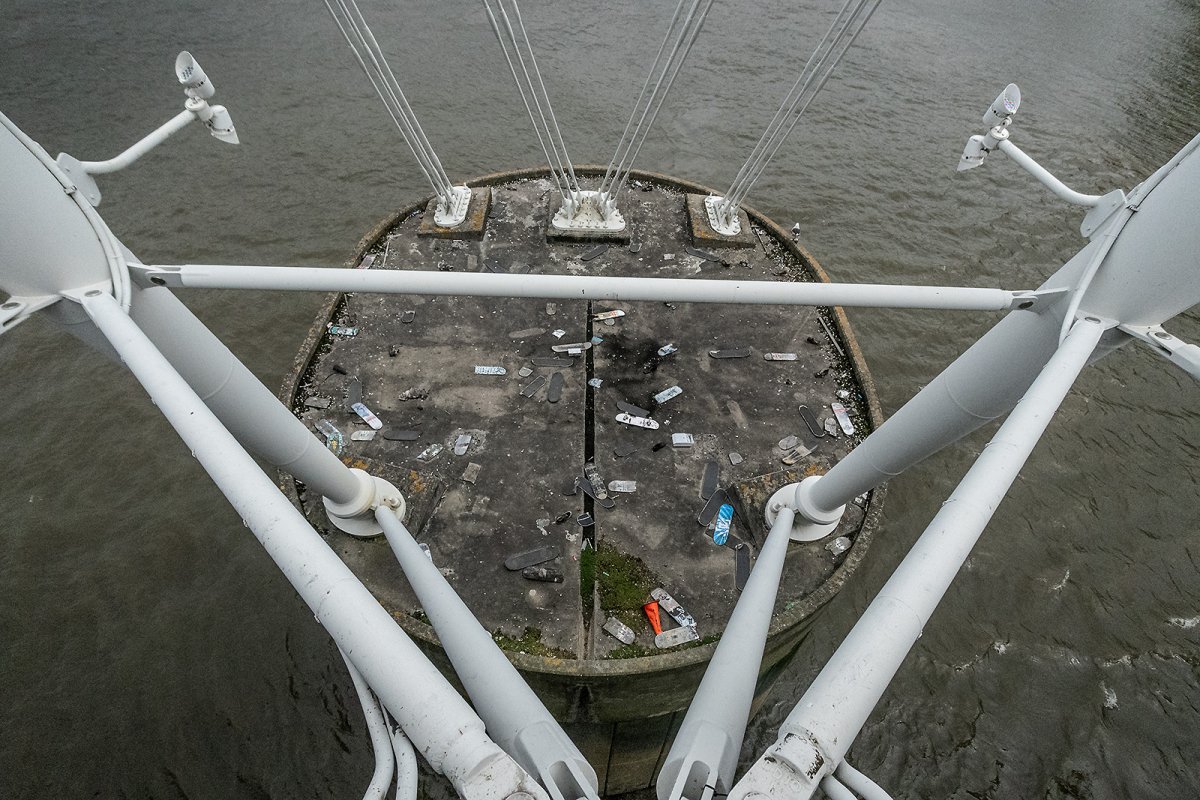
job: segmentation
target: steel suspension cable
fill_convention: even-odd
[[[491,0],[482,0],[490,22],[503,52],[551,171],[552,176],[565,202],[571,201],[578,190],[578,185],[540,73],[515,0],[511,0],[529,58],[528,63],[511,20],[501,0],[496,0],[496,10],[492,6]],[[537,75],[536,86],[530,71]],[[517,70],[517,62],[520,66],[520,75]]]
[[[426,178],[441,202],[450,202],[452,185],[397,82],[378,44],[353,0],[324,0],[326,6],[360,66],[380,98]]]
[[[662,54],[674,34],[674,44],[637,123],[626,144],[624,133],[614,156],[615,170],[610,181],[607,173],[600,189],[614,199],[623,188],[633,164],[681,68],[699,35],[714,0],[694,0],[675,35],[679,13],[686,0],[680,0],[669,28],[647,78],[647,85],[659,66]],[[645,92],[645,85],[629,118],[632,123]],[[621,144],[625,144],[625,152],[621,153]]]
[[[740,205],[751,187],[757,182],[771,160],[795,127],[803,114],[825,84],[867,23],[879,4],[880,0],[868,0],[857,8],[854,15],[842,33],[841,39],[835,42],[836,52],[826,54],[814,71],[814,75],[820,75],[810,80],[809,91],[802,95],[798,107],[791,114],[786,126],[781,128],[769,150],[765,152],[756,169],[744,183],[736,197],[736,202]]]
[[[739,206],[812,101],[831,75],[877,8],[881,0],[847,0],[808,60],[803,71],[790,90],[724,197],[720,207],[722,214],[728,216]]]

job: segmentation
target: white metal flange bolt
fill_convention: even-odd
[[[361,469],[352,468],[350,471],[358,481],[358,492],[351,500],[341,503],[334,502],[328,497],[322,498],[329,520],[340,530],[360,538],[368,538],[382,534],[382,530],[375,518],[374,511],[381,505],[391,507],[399,519],[403,520],[406,510],[406,503],[402,495],[396,487],[384,479],[372,476]]]
[[[772,526],[779,510],[785,507],[791,507],[796,513],[790,537],[792,541],[815,541],[825,537],[835,530],[846,508],[844,504],[833,509],[823,509],[812,500],[812,490],[821,475],[806,478],[797,484],[789,484],[776,491],[768,500],[765,510],[765,517],[768,527]]]

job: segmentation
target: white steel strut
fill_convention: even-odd
[[[852,743],[1084,365],[1138,339],[1199,378],[1200,349],[1163,331],[1163,323],[1200,302],[1195,254],[1200,251],[1200,135],[1130,194],[1079,195],[1005,141],[1018,96],[1004,92],[984,119],[994,126],[972,157],[1000,148],[1063,199],[1089,208],[1090,242],[1034,292],[962,288],[443,273],[207,265],[143,266],[118,242],[58,164],[1,115],[0,159],[13,179],[0,196],[0,289],[11,296],[0,307],[0,331],[41,307],[75,334],[120,356],[342,650],[362,701],[378,759],[370,793],[378,795],[393,770],[406,800],[416,792],[411,745],[468,800],[576,800],[595,797],[595,775],[415,543],[402,523],[403,499],[392,485],[342,465],[170,292],[170,287],[265,288],[529,297],[1001,310],[1012,312],[827,473],[784,488],[765,511],[772,530],[663,768],[658,787],[660,800],[810,796],[819,788],[832,798],[882,798],[883,790],[844,761]],[[836,526],[846,502],[1006,412],[1006,421],[782,726],[779,739],[738,783],[733,775],[789,537],[812,538]],[[333,522],[356,536],[383,530],[445,644],[480,713],[473,711],[255,463],[244,447],[287,470],[322,495]],[[831,44],[820,61],[827,77],[841,45]],[[842,24],[850,39],[866,20],[851,14]],[[392,744],[390,761],[381,734],[380,718]],[[404,734],[387,728],[390,714]]]

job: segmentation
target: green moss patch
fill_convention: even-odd
[[[493,633],[493,640],[504,650],[523,653],[536,656],[552,658],[575,659],[575,654],[568,651],[550,646],[542,642],[542,631],[535,627],[526,627],[522,636],[518,638],[511,637],[497,631]]]

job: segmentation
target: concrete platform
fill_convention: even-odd
[[[345,457],[393,479],[409,499],[408,525],[446,577],[596,764],[609,794],[648,786],[736,601],[733,543],[744,540],[756,554],[763,537],[762,502],[773,488],[829,468],[881,419],[868,374],[840,311],[775,307],[360,295],[332,296],[310,333],[282,396],[308,424],[329,419],[346,437]],[[745,224],[754,244],[725,256],[692,252],[687,197],[706,194],[706,188],[642,172],[632,176],[650,191],[630,190],[621,199],[631,245],[613,242],[599,255],[595,245],[546,241],[546,214],[554,191],[545,175],[531,170],[472,181],[492,198],[480,240],[422,236],[421,204],[399,212],[368,235],[356,255],[376,253],[374,268],[758,280],[825,280],[822,269],[779,228],[750,209]],[[791,545],[760,680],[760,701],[822,607],[862,559],[880,514],[881,490],[851,507],[837,532],[821,542]],[[435,636],[383,539],[361,541],[329,529],[316,499],[289,485],[329,542],[438,664],[446,665]],[[641,607],[661,585],[695,616],[701,641],[668,651],[657,650]],[[737,511],[730,543],[719,547],[696,518],[704,505],[700,484],[710,461]],[[351,432],[368,430],[346,407],[345,396],[354,380],[362,384],[364,403],[391,429],[417,432],[413,441],[351,441]],[[822,419],[841,390],[858,430],[855,436],[810,438],[796,410],[803,403]],[[533,582],[503,567],[508,556],[547,544],[561,553],[546,565],[563,573],[563,583]],[[637,492],[612,495],[612,510],[570,489],[588,462],[608,481],[637,481]],[[649,409],[662,428],[653,432],[616,423],[617,400]],[[568,366],[539,366],[532,360],[559,357],[550,347],[569,342],[595,343]],[[790,434],[815,446],[811,456],[788,468],[777,442]],[[627,647],[599,629],[610,614],[633,626],[638,641]],[[521,394],[532,381],[561,373],[561,397],[551,403],[545,384]],[[825,547],[838,534],[853,539],[850,551],[836,556]],[[328,334],[328,322],[359,328],[353,338]],[[749,348],[746,358],[713,358],[709,351]],[[465,455],[453,455],[453,444],[462,433],[473,437]],[[672,447],[672,433],[692,433],[693,447]],[[673,385],[683,393],[658,405],[653,395]],[[846,356],[830,341],[818,315],[841,337]],[[593,315],[615,308],[627,313],[608,324]],[[795,352],[795,361],[765,361],[767,352]],[[504,375],[476,374],[475,366],[503,367]],[[470,464],[479,465],[473,483],[463,479]],[[595,525],[580,526],[581,513],[594,517]]]

